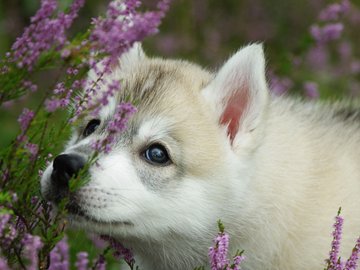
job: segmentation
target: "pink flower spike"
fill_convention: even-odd
[[[214,240],[214,246],[209,248],[209,252],[208,254],[210,259],[211,269],[212,270],[221,270],[225,268],[230,262],[228,258],[227,257],[228,253],[229,239],[229,235],[226,233],[219,233],[217,237]]]
[[[315,25],[311,26],[310,31],[310,33],[315,40],[319,43],[325,43],[330,41],[333,40],[339,39],[343,31],[344,27],[345,26],[341,23],[332,23],[326,25],[322,27]]]
[[[88,258],[88,253],[86,252],[80,252],[78,253],[77,254],[77,260],[75,264],[75,265],[77,268],[77,270],[87,270],[88,268],[89,259]]]
[[[50,265],[48,269],[51,270],[68,270],[70,269],[69,262],[69,246],[67,242],[67,238],[66,236],[60,241],[59,241],[50,253]]]
[[[26,257],[30,260],[30,264],[27,269],[30,270],[34,270],[38,269],[38,254],[39,250],[43,247],[43,244],[39,236],[34,236],[29,234],[25,234],[25,236],[22,241],[22,243],[24,246],[26,253]]]
[[[158,11],[141,13],[137,13],[135,9],[140,6],[141,2],[137,0],[128,0],[122,1],[118,0],[114,0],[109,3],[106,17],[93,20],[94,29],[92,32],[90,39],[95,45],[94,49],[105,53],[110,56],[111,62],[112,63],[116,62],[121,54],[126,51],[137,41],[141,41],[145,37],[156,33],[161,20],[164,16],[169,6],[170,0],[163,0],[158,3]]]
[[[30,154],[30,158],[33,162],[36,158],[39,150],[39,146],[37,144],[29,143],[29,142],[25,144],[25,149],[27,149]]]
[[[338,214],[335,218],[334,231],[332,232],[333,238],[333,240],[331,244],[331,250],[329,254],[329,259],[326,260],[326,261],[328,265],[328,270],[343,270],[343,263],[339,257],[341,240],[342,236],[343,221],[344,221],[340,214],[341,209],[339,209],[339,213]]]
[[[353,249],[352,253],[350,257],[347,261],[345,265],[345,270],[356,270],[358,265],[357,263],[360,255],[360,236],[357,240],[355,247]]]
[[[103,240],[108,241],[113,250],[113,256],[118,259],[119,259],[123,258],[127,264],[131,265],[132,264],[135,262],[133,254],[131,250],[125,247],[119,242],[115,239],[111,237],[107,236],[101,236],[101,237]]]
[[[318,85],[314,82],[305,82],[304,87],[306,96],[310,98],[315,99],[319,97]]]
[[[6,261],[6,260],[1,257],[0,258],[0,269],[5,270],[10,270],[10,269]]]
[[[24,108],[20,116],[19,116],[17,121],[19,122],[20,126],[22,132],[25,132],[28,127],[29,126],[32,119],[34,118],[35,114],[34,112],[26,108]]]
[[[37,12],[31,19],[31,23],[24,31],[21,37],[17,38],[15,42],[12,46],[12,57],[11,61],[16,62],[19,68],[25,67],[30,71],[32,70],[42,53],[53,48],[61,50],[66,43],[67,40],[66,35],[66,30],[69,28],[76,17],[79,11],[84,4],[85,0],[74,0],[67,14],[61,12],[57,12],[58,6],[56,0],[42,0],[40,9]]]
[[[239,265],[247,258],[243,255],[239,255],[235,256],[233,260],[234,262],[234,267],[231,269],[237,270],[241,270],[241,266]]]

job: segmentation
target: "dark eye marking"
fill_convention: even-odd
[[[171,164],[171,160],[165,147],[158,143],[156,143],[151,145],[144,151],[142,155],[144,159],[148,162],[153,165],[164,166]]]
[[[97,129],[100,124],[101,121],[98,119],[91,119],[93,120],[89,121],[86,127],[83,132],[83,136],[86,137],[90,135]]]

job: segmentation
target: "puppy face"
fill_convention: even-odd
[[[55,158],[54,162],[47,168],[41,180],[42,192],[45,198],[56,203],[64,197],[70,196],[68,209],[70,221],[75,225],[104,234],[140,237],[158,237],[168,232],[186,232],[190,220],[197,230],[207,224],[213,224],[219,217],[216,200],[220,193],[226,194],[226,183],[224,176],[231,163],[229,154],[226,150],[230,147],[223,129],[219,128],[215,115],[204,101],[201,91],[212,79],[212,75],[197,66],[181,61],[173,61],[147,58],[139,51],[133,51],[120,60],[120,66],[113,71],[112,78],[121,79],[122,88],[100,112],[99,117],[94,118],[90,115],[84,118],[82,123],[75,127],[73,135],[62,154]],[[81,169],[93,152],[90,144],[107,136],[106,126],[113,118],[117,104],[129,99],[136,105],[138,111],[131,119],[126,130],[117,136],[111,151],[107,154],[100,154],[97,162],[89,168],[90,181],[73,193],[69,192],[69,178]]]
[[[261,45],[251,45],[240,50],[229,59],[214,76],[197,66],[187,62],[147,58],[137,45],[120,59],[120,64],[107,79],[121,80],[122,88],[99,113],[99,117],[94,119],[90,114],[77,126],[65,150],[46,170],[41,180],[42,193],[47,200],[57,203],[64,197],[68,197],[69,218],[73,224],[100,233],[115,236],[123,240],[135,239],[148,244],[166,240],[168,245],[175,239],[186,239],[187,243],[192,243],[195,236],[206,247],[215,231],[214,223],[220,218],[230,225],[239,214],[239,207],[245,206],[249,199],[246,190],[250,179],[252,156],[264,135],[263,123],[268,105],[268,93],[265,76],[265,63]],[[103,139],[108,135],[106,127],[113,118],[117,104],[128,100],[136,105],[138,111],[130,120],[127,129],[116,137],[110,153],[99,155],[96,163],[88,169],[90,181],[74,192],[69,192],[70,178],[82,168],[93,152],[91,145],[94,141]],[[146,253],[147,248],[140,244],[140,248]]]

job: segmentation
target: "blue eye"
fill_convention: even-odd
[[[146,160],[150,163],[156,165],[168,165],[171,161],[167,152],[166,148],[160,144],[153,144],[146,149],[143,155]]]
[[[100,120],[96,119],[94,119],[90,121],[87,125],[83,132],[83,136],[86,137],[90,135],[97,129],[100,124]]]

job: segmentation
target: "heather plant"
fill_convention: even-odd
[[[161,20],[167,11],[169,4],[167,0],[159,1],[155,11],[139,12],[141,2],[136,0],[110,1],[105,15],[92,20],[89,28],[73,36],[68,35],[68,30],[85,4],[85,0],[74,0],[62,11],[57,0],[42,0],[40,7],[21,36],[17,39],[1,62],[0,93],[0,103],[4,106],[23,96],[31,95],[44,85],[39,86],[33,80],[37,74],[41,77],[55,74],[56,78],[53,84],[46,86],[47,90],[41,92],[36,104],[31,104],[34,108],[24,107],[18,118],[20,131],[9,147],[1,150],[0,164],[1,168],[0,193],[0,256],[1,269],[69,269],[71,265],[68,246],[64,233],[67,223],[64,217],[66,213],[66,200],[62,201],[55,212],[51,204],[43,200],[39,191],[39,177],[43,174],[43,169],[55,153],[59,152],[69,131],[69,123],[74,124],[83,116],[84,112],[91,110],[93,114],[97,114],[100,107],[107,104],[110,97],[121,89],[121,81],[106,81],[106,76],[120,56],[137,42],[156,32]],[[123,103],[118,105],[114,119],[108,123],[109,136],[103,141],[95,141],[93,145],[95,153],[82,173],[77,176],[79,181],[73,181],[70,190],[78,188],[86,179],[86,168],[96,161],[96,155],[100,152],[110,152],[114,134],[123,131],[126,127],[127,121],[136,110],[131,103]],[[78,252],[75,267],[79,269],[105,269],[106,257],[111,249],[117,259],[124,259],[131,269],[135,269],[135,263],[131,251],[127,249],[110,237],[104,237],[109,244],[109,248],[99,252],[94,258],[90,258],[86,251]],[[95,79],[89,80],[86,75],[90,69],[95,73]],[[105,88],[104,95],[95,95],[101,84]],[[69,111],[62,117],[56,112],[65,109]],[[57,125],[50,125],[56,119]]]
[[[342,209],[340,208],[336,217],[335,216],[334,230],[332,234],[333,238],[331,245],[331,249],[329,255],[329,259],[326,259],[327,266],[325,270],[353,270],[357,269],[358,265],[358,259],[360,255],[360,236],[357,240],[349,258],[345,262],[339,255],[340,251],[340,247],[342,235],[342,231],[344,220],[340,215]]]
[[[220,219],[218,222],[219,233],[214,240],[214,246],[210,247],[208,255],[209,255],[211,270],[219,270],[217,269],[229,270],[233,269],[236,270],[240,270],[241,268],[240,264],[244,261],[245,257],[243,254],[244,251],[237,251],[231,262],[231,261],[228,257],[228,251],[230,238],[228,234],[225,232],[225,228]]]
[[[109,98],[121,89],[121,81],[107,81],[106,77],[117,59],[135,43],[150,35],[157,33],[159,25],[169,7],[169,0],[158,0],[155,10],[141,12],[141,2],[136,0],[110,1],[105,13],[89,22],[89,27],[75,34],[70,31],[80,12],[86,4],[86,0],[73,0],[63,9],[57,0],[42,0],[41,5],[22,34],[13,44],[10,51],[3,56],[0,65],[0,107],[7,108],[24,97],[31,101],[22,108],[18,118],[19,132],[10,145],[0,150],[0,269],[109,269],[120,260],[132,269],[138,268],[131,251],[107,235],[102,237],[100,248],[85,251],[83,245],[73,252],[69,235],[75,235],[70,231],[64,231],[67,227],[65,200],[54,210],[52,205],[42,199],[39,189],[39,179],[48,163],[61,149],[70,132],[70,125],[76,125],[86,112],[98,113],[101,106],[108,104]],[[330,4],[319,10],[318,18],[309,28],[299,46],[288,54],[282,66],[270,71],[272,90],[278,94],[300,88],[302,94],[310,98],[324,97],[335,80],[322,80],[324,71],[335,76],[339,86],[350,85],[354,90],[359,85],[357,76],[360,70],[360,64],[351,48],[350,35],[346,35],[346,24],[353,22],[360,13],[355,5],[346,0]],[[229,236],[219,221],[219,233],[214,240],[214,246],[208,250],[210,269],[239,269],[244,257],[242,252],[237,252],[233,258],[228,259]],[[90,160],[88,166],[95,162],[98,152],[109,153],[114,142],[114,135],[125,130],[128,119],[136,112],[136,104],[120,103],[117,108],[114,118],[107,126],[108,136],[105,140],[93,142],[94,156]],[[333,240],[326,269],[356,269],[360,247],[360,239],[358,239],[349,259],[345,262],[339,256],[343,219],[337,214],[334,227]],[[211,38],[207,45],[212,47],[199,50],[209,62],[216,61],[212,49],[219,47],[219,42],[230,41],[212,34],[202,40],[206,43]],[[176,53],[173,42],[168,36],[167,44],[162,36],[156,46],[166,49],[167,53]],[[86,181],[86,168],[78,176],[71,189],[76,189]],[[207,11],[195,15],[197,21],[202,22],[201,16]],[[95,74],[90,80],[87,76],[89,70]],[[100,86],[104,88],[99,96]],[[219,53],[219,59],[224,57]],[[353,90],[353,95],[359,93]]]

